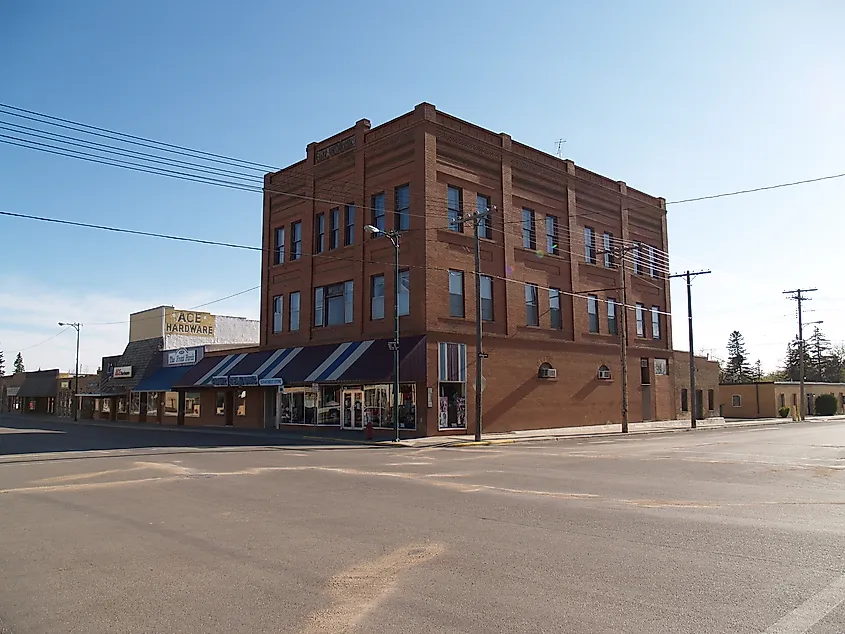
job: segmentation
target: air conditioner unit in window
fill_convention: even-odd
[[[607,380],[611,379],[611,373],[609,369],[603,368],[598,371],[598,379],[603,380]]]
[[[552,379],[557,377],[557,370],[553,368],[541,368],[539,374],[540,378],[545,378]]]

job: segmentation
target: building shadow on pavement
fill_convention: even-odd
[[[110,422],[72,421],[52,418],[13,414],[0,416],[0,456],[43,453],[96,451],[163,448],[204,448],[295,447],[300,451],[310,449],[388,448],[388,444],[367,443],[360,432],[344,437],[337,431],[335,435],[329,435],[326,431],[309,429],[301,435],[281,434],[273,430],[249,430],[178,427]]]

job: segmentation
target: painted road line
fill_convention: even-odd
[[[845,600],[845,575],[841,575],[827,586],[804,602],[765,631],[764,634],[804,634],[836,608]]]

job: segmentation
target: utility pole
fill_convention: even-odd
[[[476,347],[475,406],[475,441],[481,441],[482,429],[482,404],[483,360],[488,356],[483,351],[482,341],[483,329],[481,294],[480,249],[479,225],[484,218],[489,220],[492,210],[489,208],[461,218],[460,223],[473,222],[474,238],[475,297]]]
[[[628,375],[628,314],[627,283],[624,262],[626,253],[637,251],[640,247],[638,243],[627,246],[622,245],[613,247],[609,250],[618,261],[621,277],[622,301],[622,318],[620,344],[622,395],[622,433],[628,433],[629,421],[629,398]]]
[[[806,407],[805,386],[805,344],[803,336],[803,302],[810,300],[803,294],[814,292],[819,290],[815,288],[809,289],[799,289],[791,291],[786,291],[783,293],[791,296],[790,298],[798,302],[798,328],[799,350],[799,413],[798,411],[799,420],[804,420]]]
[[[79,356],[80,328],[82,324],[78,323],[73,323],[59,322],[58,326],[67,326],[75,328],[77,336],[76,339],[76,359],[74,392],[72,402],[72,409],[74,421],[78,421],[78,400]]]
[[[697,428],[697,420],[696,409],[697,407],[695,377],[695,367],[693,325],[691,282],[694,277],[701,275],[710,274],[711,270],[692,272],[688,270],[684,273],[680,274],[670,275],[669,278],[675,278],[682,277],[686,278],[688,311],[689,360],[690,382],[688,403],[692,404],[690,407],[691,429]]]

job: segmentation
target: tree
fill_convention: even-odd
[[[762,368],[762,364],[759,358],[754,365],[754,380],[760,382],[758,381],[762,381],[763,375]]]
[[[5,362],[3,352],[4,351],[0,350],[0,377],[4,375],[5,367]]]
[[[806,341],[806,350],[810,360],[810,364],[807,368],[806,379],[812,381],[828,381],[828,372],[826,371],[829,364],[829,353],[831,345],[829,340],[823,334],[818,325],[815,325],[811,336]]]
[[[25,373],[25,367],[23,358],[21,353],[19,352],[14,362],[14,373]]]
[[[748,355],[745,346],[743,337],[739,331],[734,331],[729,335],[729,340],[727,345],[728,359],[724,367],[722,381],[726,383],[736,383],[747,382],[753,380],[754,374],[748,362]]]
[[[785,376],[786,380],[797,382],[800,381],[800,350],[801,348],[800,341],[797,337],[788,344],[786,357],[784,361],[783,373]],[[805,373],[805,379],[807,374],[806,369],[811,365],[811,360],[806,349],[804,351]]]
[[[845,382],[845,344],[841,344],[831,347],[830,356],[830,364],[828,370],[830,374],[832,382]]]

